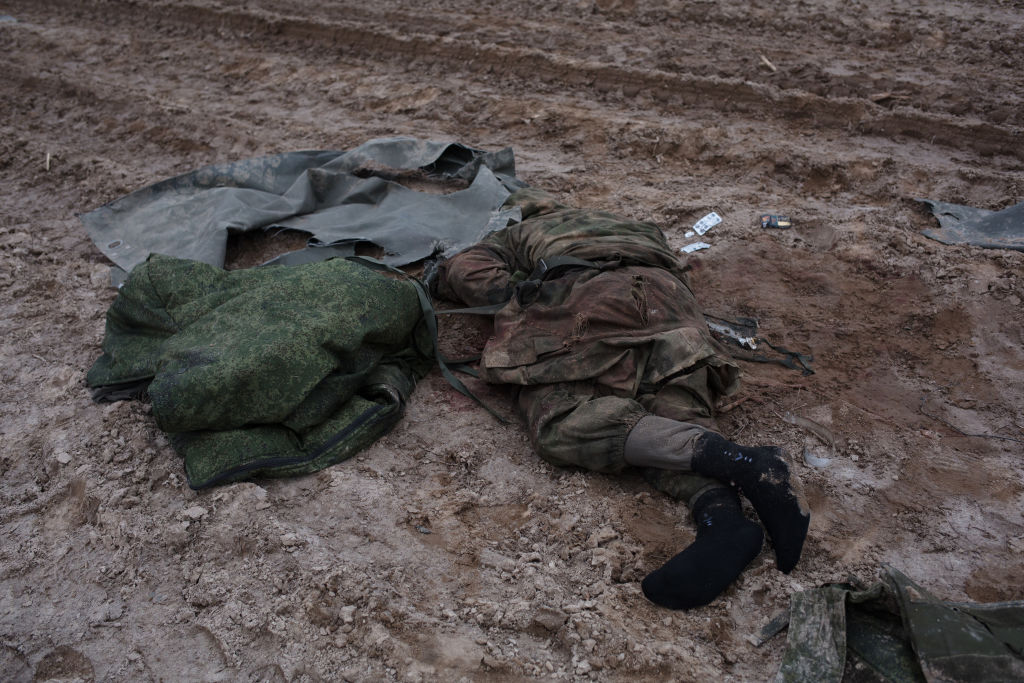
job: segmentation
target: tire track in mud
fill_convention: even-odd
[[[757,196],[757,176],[771,175],[777,191],[829,196],[850,191],[857,201],[876,206],[901,198],[891,176],[957,175],[956,163],[945,159],[928,166],[895,167],[890,160],[895,143],[882,137],[843,147],[825,160],[821,157],[815,137],[793,137],[784,154],[762,149],[756,142],[759,137],[785,138],[787,121],[743,119],[740,128],[729,133],[705,126],[708,119],[653,112],[634,113],[615,106],[615,101],[581,101],[570,92],[546,98],[538,94],[510,99],[489,88],[483,113],[500,111],[505,118],[498,123],[513,136],[543,140],[570,150],[580,143],[603,148],[612,159],[648,160],[652,169],[664,163],[686,165],[688,173],[732,179],[734,198]],[[12,61],[5,84],[8,100],[17,110],[31,111],[33,106],[67,112],[67,130],[78,131],[63,143],[76,155],[105,159],[128,138],[144,138],[146,148],[173,153],[181,169],[189,167],[189,158],[207,160],[211,150],[227,147],[253,149],[259,145],[260,107],[256,106],[253,121],[241,115],[246,108],[234,92],[223,103],[207,99],[211,87],[224,88],[235,78],[236,65],[259,59],[259,51],[246,45],[241,49],[225,48],[231,58],[198,78],[162,91],[151,86],[154,79],[171,79],[176,68],[173,61],[155,60],[140,74],[131,60],[113,58],[119,48],[108,48],[107,70],[99,74],[78,64],[29,73],[31,66]],[[19,51],[60,53],[52,27],[46,31],[31,30],[6,43]],[[258,69],[245,74],[245,86],[255,91],[273,89],[282,75]],[[975,178],[1012,194],[1013,177],[988,171]],[[178,55],[203,49],[203,38],[179,41]],[[674,200],[654,208],[677,218],[684,207]],[[443,90],[440,100],[454,95],[455,83],[441,77],[434,83]],[[374,109],[393,107],[386,95],[380,104],[369,103],[367,121],[374,117]],[[103,189],[107,197],[135,189],[127,184]],[[168,40],[158,32],[143,39],[152,48]],[[750,145],[726,144],[726,138],[749,139]],[[390,82],[401,79],[398,73],[382,74]],[[466,116],[471,127],[479,113]],[[90,40],[88,28],[77,40]],[[295,57],[296,66],[305,63],[302,57]],[[357,72],[351,80],[357,81],[365,75]],[[211,53],[212,61],[224,53]]]
[[[59,40],[67,25],[47,22],[47,26],[25,23],[0,33],[0,44],[11,56],[0,84],[0,96],[5,102],[7,133],[0,149],[5,150],[5,162],[0,162],[0,168],[11,168],[13,182],[28,182],[22,171],[30,157],[34,167],[36,157],[42,160],[44,152],[54,154],[54,170],[32,182],[50,182],[63,173],[73,172],[89,176],[102,167],[108,181],[98,191],[110,199],[133,190],[150,178],[152,181],[210,162],[211,157],[238,158],[264,152],[267,140],[287,140],[287,134],[309,137],[315,126],[297,124],[295,119],[268,119],[258,106],[251,113],[239,105],[239,97],[210,98],[212,91],[226,91],[225,82],[232,79],[225,69],[204,72],[201,78],[187,79],[188,88],[173,85],[175,67],[164,60],[156,60],[140,69],[139,64],[124,58],[125,43],[117,40],[101,43],[88,25],[76,26],[68,42],[76,47],[96,43],[87,63]],[[34,121],[57,121],[41,143]],[[164,37],[147,33],[146,39],[132,38],[133,49],[139,41],[149,47],[160,44]],[[166,162],[155,174],[140,179],[137,174],[144,167],[149,174],[155,173],[149,163],[163,159]],[[179,54],[195,54],[199,44],[182,41],[185,46]],[[172,83],[169,87],[154,87],[154,83]],[[96,69],[91,65],[101,61],[104,68]],[[266,128],[276,129],[268,136]]]
[[[271,41],[275,50],[323,50],[325,60],[342,56],[382,59],[426,71],[463,72],[480,79],[512,82],[516,89],[537,91],[539,84],[550,91],[563,87],[589,93],[592,97],[644,102],[664,111],[710,109],[728,114],[780,120],[795,128],[830,129],[853,135],[909,138],[986,157],[1005,155],[1024,162],[1024,136],[1021,129],[908,108],[889,110],[867,99],[848,97],[830,98],[800,90],[792,91],[753,82],[604,64],[531,48],[507,47],[422,34],[419,26],[385,27],[363,23],[333,22],[278,15],[263,11],[245,11],[183,4],[140,6],[133,3],[56,1],[32,4],[35,12],[43,6],[76,18],[109,25],[146,26],[148,30],[188,30],[190,34],[203,33],[242,42]]]
[[[16,67],[6,70],[6,86],[14,92],[7,92],[8,106],[16,102],[24,106],[30,106],[24,95],[31,94],[29,98],[40,95],[46,97],[48,106],[55,108],[73,103],[83,106],[83,110],[95,111],[104,109],[125,111],[131,109],[139,109],[140,104],[136,98],[119,97],[114,93],[116,87],[96,80],[88,81],[76,80],[64,75],[26,73]],[[196,147],[208,150],[210,146],[196,142],[198,131],[194,128],[185,133],[173,133],[181,123],[174,121],[171,115],[189,112],[187,106],[153,100],[145,102],[146,131],[165,130],[173,142],[180,147]]]
[[[936,153],[915,154],[911,158],[928,160],[928,165],[893,165],[889,159],[898,143],[885,137],[863,138],[858,145],[844,145],[823,159],[819,147],[821,131],[786,132],[792,121],[732,115],[720,119],[729,132],[707,127],[707,121],[719,119],[713,110],[694,117],[691,112],[630,111],[612,94],[595,102],[575,92],[510,96],[489,84],[478,100],[483,102],[481,110],[436,113],[452,127],[478,125],[480,120],[492,121],[512,137],[538,139],[570,151],[581,145],[601,148],[613,159],[649,160],[652,170],[664,162],[685,165],[688,173],[731,179],[733,197],[756,197],[757,176],[772,175],[776,192],[795,192],[827,197],[843,193],[875,207],[902,198],[893,177],[957,176],[957,160],[936,158]],[[30,29],[4,42],[16,51],[56,54],[55,67],[33,71],[33,66],[12,60],[5,85],[9,100],[24,112],[40,106],[68,112],[68,129],[76,131],[71,149],[105,159],[126,137],[143,138],[150,149],[167,151],[179,158],[179,168],[188,168],[190,158],[207,160],[212,149],[233,148],[232,154],[258,153],[267,123],[265,107],[253,106],[251,118],[246,115],[245,92],[273,91],[281,85],[282,73],[244,65],[259,62],[262,51],[245,39],[212,47],[207,35],[220,32],[216,27],[177,39],[178,27],[150,21],[155,30],[131,37],[133,52],[160,51],[173,41],[175,55],[199,53],[207,49],[213,69],[203,69],[202,75],[162,88],[153,84],[175,80],[176,62],[163,56],[146,64],[144,70],[122,55],[123,44],[104,47],[106,70],[98,73],[83,64],[65,60],[58,42],[61,26]],[[409,96],[388,84],[389,93],[365,97],[356,108],[364,124],[395,107],[395,99]],[[354,84],[371,75],[387,84],[405,81],[397,69],[374,70],[351,60],[344,70]],[[1015,183],[1012,174],[989,169],[972,178],[1013,195]],[[457,89],[466,85],[457,75],[440,74],[429,82],[439,90],[438,100],[456,99]],[[784,152],[764,150],[756,141],[760,138],[791,139]],[[292,50],[288,57],[294,70],[309,64],[309,51]],[[96,29],[85,22],[76,41],[91,41]],[[329,125],[320,115],[331,102],[316,102],[312,118]],[[678,201],[655,209],[679,214]],[[208,98],[212,88],[225,91],[225,100]],[[117,194],[134,188],[121,186],[104,191]],[[280,127],[298,128],[294,118]],[[737,137],[751,144],[727,144]]]

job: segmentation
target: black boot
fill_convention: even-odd
[[[788,574],[798,562],[809,524],[809,514],[790,486],[788,467],[777,447],[752,447],[740,446],[710,431],[697,440],[692,465],[694,472],[736,486],[751,503],[763,523],[774,546],[778,569]]]
[[[763,535],[759,525],[743,517],[739,499],[734,490],[719,486],[704,493],[694,503],[692,512],[698,528],[695,541],[689,546],[643,580],[641,586],[646,597],[656,604],[673,609],[688,609],[708,604],[730,585],[759,553],[763,542]]]

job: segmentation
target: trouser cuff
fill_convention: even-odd
[[[675,471],[692,471],[692,461],[697,438],[710,430],[695,424],[677,421],[654,415],[647,415],[638,421],[627,436],[623,451],[625,460],[629,465]]]

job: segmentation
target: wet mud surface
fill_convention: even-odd
[[[1024,17],[1020,3],[746,2],[394,2],[9,0],[0,7],[0,206],[0,534],[0,669],[16,680],[268,680],[764,680],[775,674],[785,645],[781,636],[756,649],[749,640],[799,590],[852,575],[869,582],[889,562],[942,598],[985,601],[1024,599],[1024,479],[1020,466],[1024,428],[1024,253],[939,244],[919,234],[934,223],[912,198],[923,197],[998,210],[1024,200]],[[739,442],[780,444],[801,480],[813,515],[804,558],[791,575],[779,574],[767,547],[734,587],[708,608],[675,614],[645,602],[637,581],[693,540],[687,511],[631,476],[617,478],[552,468],[533,455],[521,424],[500,425],[432,373],[417,389],[405,420],[388,436],[350,462],[301,479],[237,484],[198,494],[187,489],[181,464],[142,403],[92,404],[82,378],[97,355],[109,303],[108,267],[75,216],[151,182],[212,163],[298,149],[347,149],[373,137],[396,134],[456,140],[486,149],[515,148],[520,177],[573,203],[658,222],[676,247],[695,221],[713,209],[725,219],[704,237],[713,246],[692,256],[694,289],[709,314],[754,317],[773,343],[813,354],[816,374],[806,377],[779,366],[744,363],[744,386],[721,417],[722,430]],[[443,342],[455,354],[480,345],[487,332],[472,321],[447,322]],[[296,247],[293,241],[235,242],[234,264],[253,263],[252,253]],[[757,217],[764,212],[790,215],[790,230],[762,230]],[[503,390],[481,388],[486,401],[509,406]]]

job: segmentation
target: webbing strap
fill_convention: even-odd
[[[439,349],[437,321],[434,309],[424,285],[416,278],[375,258],[364,256],[353,256],[346,259],[360,264],[375,270],[382,270],[400,275],[412,283],[417,294],[424,319],[431,341],[436,360],[442,375],[450,385],[460,393],[469,398],[483,408],[501,423],[508,424],[509,420],[500,415],[475,395],[452,372],[448,363]],[[453,367],[457,369],[462,369],[463,363],[456,363]]]
[[[764,338],[759,339],[774,350],[785,355],[786,360],[770,359],[765,362],[776,362],[786,367],[796,370],[801,371],[802,375],[808,375],[815,374],[809,363],[813,361],[813,356],[792,351],[780,346],[773,345]]]
[[[533,271],[527,279],[532,280],[546,280],[554,277],[562,271],[568,268],[585,268],[603,270],[618,268],[622,262],[618,259],[607,261],[591,261],[564,255],[539,259]]]
[[[508,304],[508,300],[497,303],[488,305],[457,309],[434,310],[437,315],[452,314],[466,314],[489,315],[494,315]]]

